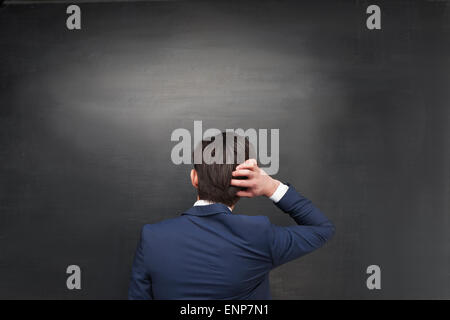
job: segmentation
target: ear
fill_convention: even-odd
[[[195,169],[192,169],[190,174],[191,182],[194,187],[194,188],[198,189],[198,177],[197,173]]]

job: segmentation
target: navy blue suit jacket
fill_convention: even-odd
[[[129,290],[129,299],[271,299],[268,274],[271,269],[304,255],[322,246],[334,234],[334,225],[309,201],[299,193],[290,185],[288,191],[276,205],[291,216],[297,224],[285,227],[273,225],[266,216],[252,216],[233,214],[227,206],[219,203],[203,206],[194,206],[178,217],[153,224],[145,225],[142,230],[141,237],[134,259]]]

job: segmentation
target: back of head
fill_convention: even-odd
[[[232,177],[232,173],[239,164],[248,160],[252,149],[247,137],[240,136],[232,132],[224,132],[211,138],[211,140],[203,140],[196,148],[194,152],[194,167],[198,176],[198,193],[199,199],[222,203],[228,206],[233,206],[240,198],[235,194],[241,189],[230,185]],[[201,156],[201,161],[197,161],[196,154]]]

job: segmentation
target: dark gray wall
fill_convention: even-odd
[[[173,217],[192,205],[195,195],[188,178],[189,166],[175,166],[170,160],[172,130],[183,127],[192,130],[194,120],[203,120],[204,127],[229,128],[280,128],[280,171],[277,178],[290,182],[311,199],[336,223],[337,233],[333,240],[319,251],[274,270],[271,275],[273,298],[450,298],[450,220],[449,216],[450,142],[450,32],[449,3],[444,1],[376,1],[382,8],[382,31],[368,31],[365,26],[367,1],[249,2],[236,1],[217,3],[154,2],[82,4],[82,31],[67,31],[65,4],[7,5],[0,12],[0,298],[126,298],[130,267],[141,225]],[[236,212],[268,215],[273,223],[291,223],[266,199],[242,200]],[[372,263],[382,266],[382,291],[370,291],[365,287],[366,267]],[[66,269],[71,263],[82,266],[82,291],[66,290]]]

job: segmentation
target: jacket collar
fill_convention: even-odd
[[[206,205],[202,205],[194,206],[182,213],[182,215],[187,215],[204,216],[213,215],[219,213],[232,214],[231,210],[225,205],[221,203],[212,203],[214,204]]]

